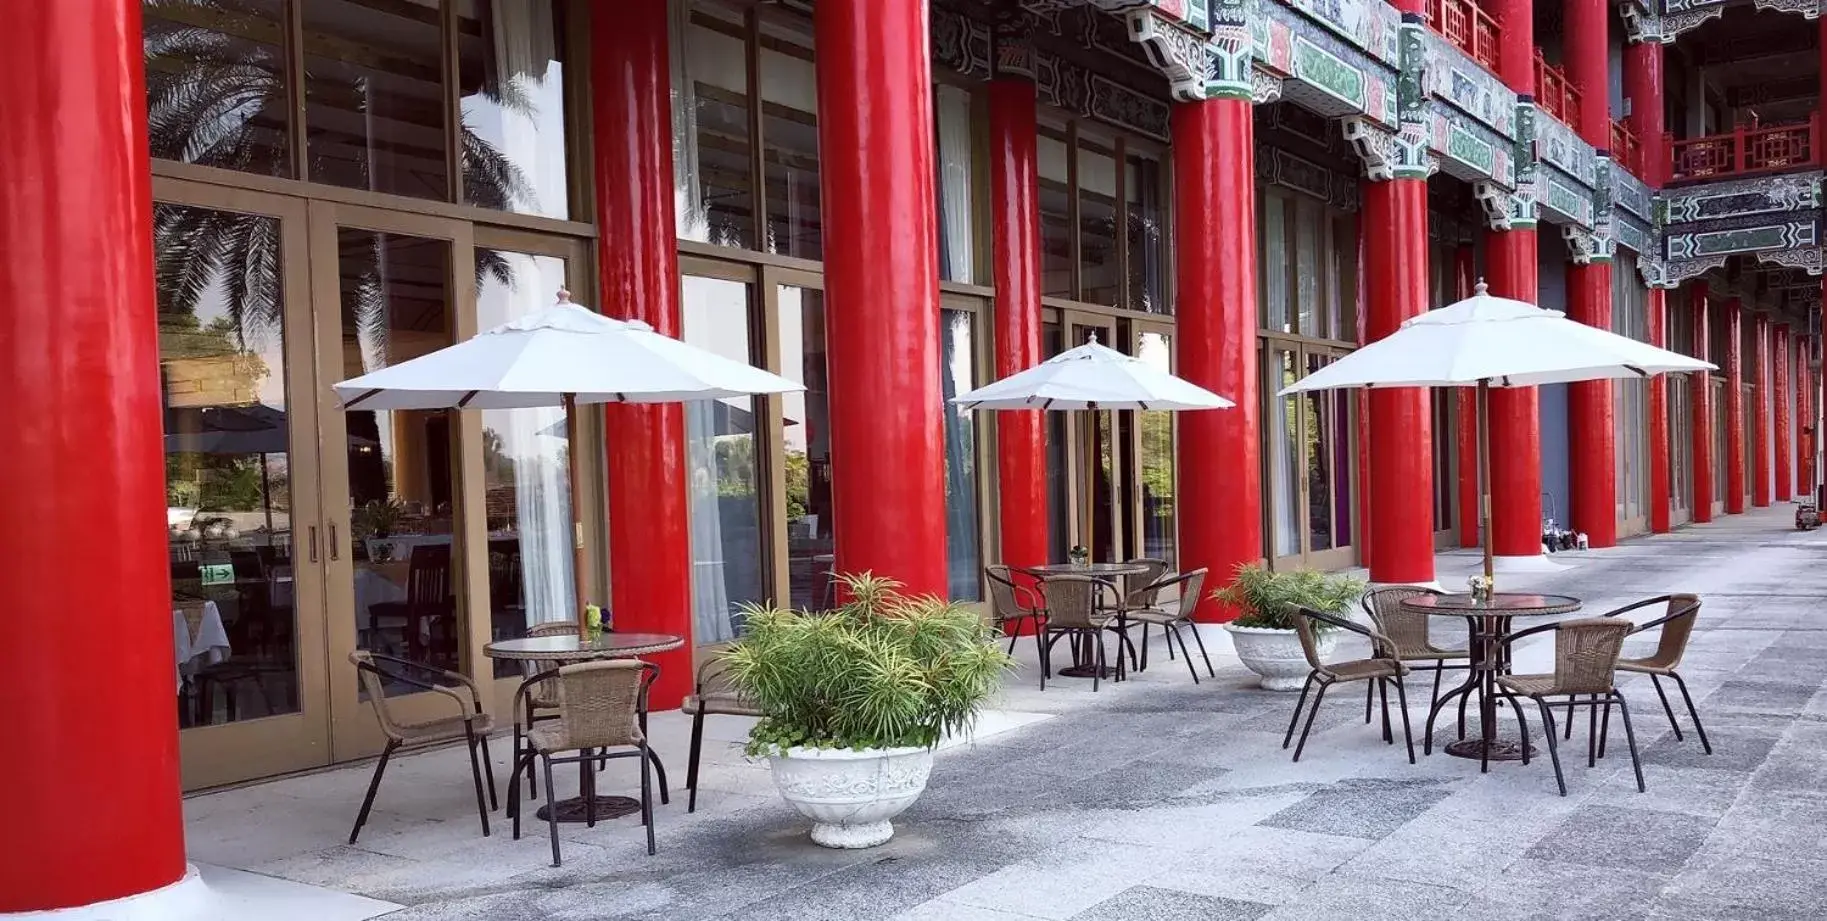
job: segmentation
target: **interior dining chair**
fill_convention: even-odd
[[[383,774],[393,754],[400,749],[422,747],[462,739],[468,747],[479,815],[484,837],[490,836],[488,813],[498,805],[486,737],[494,726],[490,717],[482,711],[481,697],[476,683],[467,676],[430,665],[358,649],[349,655],[387,741],[378,760],[361,807],[347,842],[353,845],[370,814]],[[386,691],[391,684],[444,695],[456,703],[456,713],[417,720],[403,720],[392,711]],[[484,804],[485,775],[488,804]]]

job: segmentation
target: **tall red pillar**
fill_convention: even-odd
[[[1814,385],[1814,375],[1810,365],[1810,353],[1813,347],[1813,338],[1797,334],[1794,358],[1793,378],[1796,382],[1798,479],[1797,491],[1802,497],[1815,496],[1815,453],[1818,435],[1814,410],[1816,389]]]
[[[0,760],[0,784],[12,791],[0,843],[0,914],[80,906],[146,894],[185,877],[168,563],[165,550],[163,441],[140,3],[135,0],[26,4],[11,10],[0,38],[0,117],[16,128],[0,133],[0,326],[0,382],[13,408],[0,432],[0,574],[11,614],[0,650],[0,696],[14,755]],[[72,548],[90,546],[106,534],[106,586],[93,605],[71,605],[84,588],[47,574],[69,572]]]
[[[1790,326],[1786,324],[1774,324],[1771,357],[1774,442],[1774,489],[1771,500],[1779,503],[1788,502],[1795,492],[1793,479],[1790,398]]]
[[[1540,432],[1537,389],[1531,388],[1492,388],[1489,399],[1489,426],[1493,549],[1498,557],[1537,558],[1541,556],[1541,516]],[[1489,294],[1536,304],[1539,300],[1537,229],[1532,213],[1527,220],[1514,222],[1511,228],[1487,234],[1486,269]],[[1488,7],[1499,22],[1498,75],[1511,91],[1533,98],[1535,92],[1533,0],[1492,0]]]
[[[1631,101],[1629,124],[1640,145],[1644,173],[1638,178],[1655,188],[1665,183],[1670,167],[1670,155],[1665,145],[1664,78],[1664,47],[1658,40],[1648,40],[1627,45],[1624,66],[1625,94]]]
[[[1725,513],[1742,514],[1746,509],[1747,480],[1746,475],[1746,423],[1743,410],[1743,349],[1742,306],[1738,297],[1727,298],[1724,305],[1725,321],[1724,337],[1726,386],[1724,411],[1726,430],[1724,462],[1726,466],[1726,494],[1723,498]]]
[[[1422,584],[1434,582],[1433,509],[1429,391],[1424,388],[1377,388],[1369,391],[1370,505],[1373,511],[1367,523],[1376,552],[1370,564],[1370,581],[1387,584]],[[1397,178],[1365,183],[1362,233],[1366,241],[1369,286],[1366,337],[1373,342],[1394,333],[1404,320],[1428,310],[1427,185],[1425,178]]]
[[[1651,533],[1668,533],[1671,528],[1671,461],[1667,406],[1667,381],[1665,375],[1657,375],[1647,380],[1647,429],[1646,438],[1649,495],[1647,517]],[[1646,331],[1650,345],[1668,348],[1666,292],[1664,288],[1651,285],[1646,292]]]
[[[815,11],[816,63],[828,322],[827,339],[836,568],[844,572],[868,572],[900,580],[908,591],[944,596],[947,589],[944,473],[939,375],[938,284],[934,139],[928,5],[926,0],[821,0]]]
[[[1180,550],[1183,568],[1209,567],[1213,583],[1227,584],[1236,566],[1262,558],[1261,492],[1257,336],[1255,194],[1252,106],[1248,98],[1220,98],[1175,104],[1172,115],[1176,258],[1176,356],[1179,375],[1235,402],[1235,408],[1180,414],[1176,444],[1176,469],[1186,472],[1180,482]],[[1229,619],[1237,614],[1208,601],[1201,604],[1200,617]],[[1221,470],[1223,475],[1197,476],[1194,472]]]
[[[1474,388],[1455,388],[1457,418],[1456,451],[1458,456],[1457,495],[1459,541],[1460,547],[1480,547],[1481,543],[1479,505],[1480,501],[1476,412],[1476,392]],[[1454,251],[1453,278],[1455,299],[1465,299],[1475,294],[1475,248],[1469,243],[1461,243]]]
[[[1591,548],[1613,547],[1617,540],[1616,435],[1610,380],[1573,382],[1569,387],[1571,490],[1570,525],[1588,536]],[[1563,58],[1570,83],[1583,97],[1577,124],[1572,126],[1585,142],[1602,151],[1611,146],[1607,0],[1564,0]],[[1592,253],[1590,259],[1568,267],[1567,300],[1569,318],[1601,330],[1612,328],[1612,267],[1608,253]]]
[[[1037,95],[1032,81],[1010,77],[991,81],[988,94],[990,142],[990,216],[993,239],[995,362],[998,377],[1006,377],[1041,362],[1041,302],[1037,146]],[[1002,562],[1015,568],[1047,563],[1046,428],[1043,410],[997,412],[1000,534]]]
[[[663,0],[633,0],[610,11],[598,5],[592,18],[591,55],[595,186],[602,310],[613,317],[643,320],[661,334],[680,337],[682,324],[672,181],[673,172],[667,3]],[[680,404],[624,405],[605,405],[611,613],[617,630],[667,633],[687,637],[685,648],[653,657],[662,669],[651,698],[654,709],[675,709],[693,688],[691,558],[683,413]]]
[[[1772,495],[1771,374],[1770,325],[1766,314],[1759,312],[1752,317],[1753,370],[1752,395],[1752,417],[1744,421],[1748,430],[1747,442],[1750,452],[1750,461],[1747,467],[1754,508],[1770,507]]]
[[[1701,523],[1713,521],[1715,459],[1713,434],[1712,371],[1697,371],[1689,374],[1692,447],[1692,522]],[[1693,357],[1718,364],[1719,349],[1714,346],[1708,286],[1703,282],[1695,282],[1689,297],[1693,320],[1694,339]]]

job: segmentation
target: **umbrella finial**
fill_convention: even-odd
[[[1090,332],[1089,341],[1090,344],[1098,344],[1098,339],[1097,332],[1094,330]]]
[[[557,290],[556,295],[557,303],[562,304],[566,304],[570,303],[570,294],[568,290],[561,285]]]
[[[1480,277],[1474,287],[1474,296],[1483,296],[1487,295],[1488,287],[1483,277]]]

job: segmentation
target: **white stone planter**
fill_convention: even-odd
[[[933,750],[922,747],[857,750],[829,750],[795,747],[769,757],[773,777],[780,794],[803,815],[815,821],[810,836],[815,843],[830,848],[868,848],[888,842],[894,833],[890,820],[914,803],[926,786],[933,762]]]
[[[1303,652],[1297,632],[1291,629],[1275,629],[1226,625],[1239,658],[1245,666],[1261,677],[1260,687],[1275,691],[1298,691],[1311,670]],[[1318,636],[1318,651],[1322,658],[1330,654],[1336,642],[1336,635],[1332,630]]]

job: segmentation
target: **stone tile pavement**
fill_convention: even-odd
[[[1219,672],[1196,687],[1180,663],[1159,661],[1147,673],[1092,694],[1088,682],[1060,679],[1040,693],[1032,665],[1014,678],[977,740],[941,752],[928,793],[897,824],[897,839],[878,850],[834,853],[809,844],[803,822],[775,796],[765,768],[741,761],[742,720],[715,721],[698,813],[686,815],[682,789],[658,812],[659,855],[647,857],[634,819],[562,828],[566,866],[551,869],[542,825],[520,841],[478,835],[465,760],[458,749],[417,754],[391,768],[359,846],[342,844],[370,770],[364,764],[187,800],[191,858],[400,903],[396,921],[558,919],[931,919],[935,921],[1417,919],[1736,921],[1827,919],[1827,590],[1827,531],[1799,535],[1784,506],[1603,551],[1562,556],[1565,572],[1501,578],[1503,587],[1554,590],[1582,597],[1592,613],[1663,591],[1698,591],[1706,602],[1685,669],[1716,751],[1706,756],[1691,733],[1676,741],[1646,680],[1627,678],[1650,792],[1637,794],[1619,733],[1598,768],[1585,767],[1583,718],[1565,754],[1570,797],[1558,797],[1548,763],[1503,764],[1480,776],[1476,764],[1437,753],[1414,766],[1362,721],[1361,701],[1348,693],[1327,702],[1300,764],[1279,747],[1294,697],[1255,690],[1218,629],[1205,632]],[[680,785],[685,761],[684,721],[656,718],[656,741]],[[1478,558],[1457,552],[1440,557],[1442,583],[1459,586]],[[1539,642],[1518,651],[1519,670],[1545,666],[1549,647]],[[633,772],[612,766],[599,783],[633,788]],[[1417,733],[1425,716],[1426,684],[1410,698]]]

